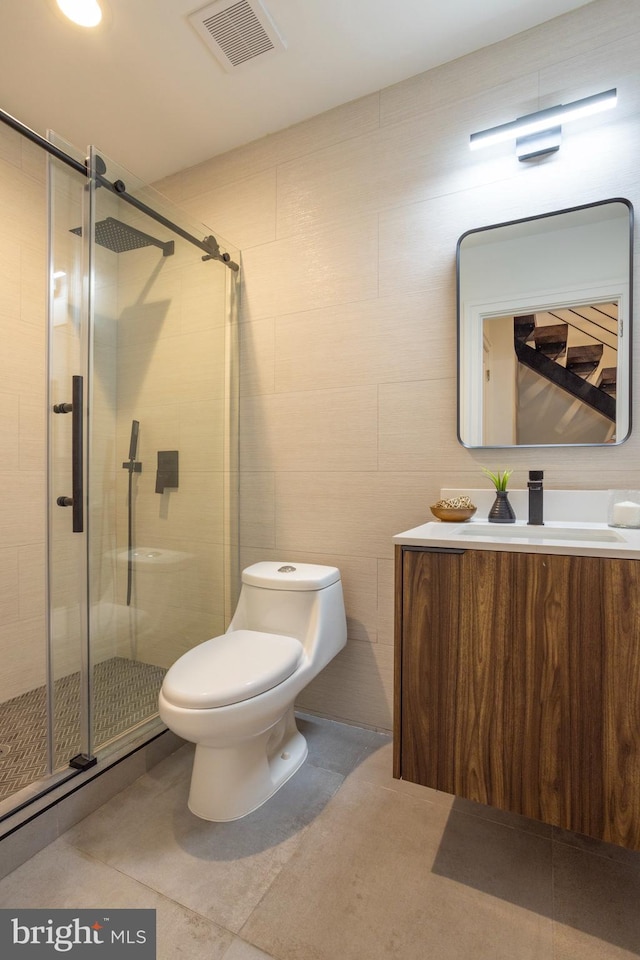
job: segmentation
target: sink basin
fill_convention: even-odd
[[[529,526],[488,523],[473,523],[455,532],[461,537],[486,537],[512,540],[516,539],[527,540],[534,539],[615,543],[626,542],[625,537],[613,530],[593,529],[574,527]]]

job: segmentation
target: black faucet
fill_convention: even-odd
[[[531,470],[529,474],[528,488],[529,492],[528,498],[529,508],[529,513],[528,524],[533,525],[543,525],[543,471],[535,470]]]

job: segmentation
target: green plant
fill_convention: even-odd
[[[482,470],[492,481],[497,491],[506,491],[508,481],[514,470],[505,470],[501,472],[494,473],[483,467]]]

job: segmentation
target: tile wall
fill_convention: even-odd
[[[481,466],[507,466],[503,453],[462,449],[456,439],[456,336],[455,253],[458,236],[472,228],[622,195],[639,205],[640,7],[635,0],[599,0],[563,17],[165,179],[157,187],[199,219],[214,223],[243,250],[241,349],[241,565],[268,558],[338,564],[343,574],[349,626],[349,646],[301,696],[301,707],[338,719],[389,730],[392,710],[393,534],[424,522],[441,486],[478,486]],[[522,165],[508,148],[470,154],[469,133],[557,103],[570,101],[616,86],[620,95],[617,111],[566,129],[561,152],[543,162]],[[524,485],[528,468],[543,468],[549,487],[637,487],[640,464],[640,438],[637,432],[620,448],[517,450],[507,454],[516,486]]]
[[[0,503],[0,644],[3,666],[0,678],[0,702],[44,682],[45,673],[44,538],[45,522],[45,380],[46,241],[45,164],[38,148],[5,127],[0,130],[0,336],[0,482],[3,493]]]

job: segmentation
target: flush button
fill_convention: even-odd
[[[277,572],[284,573],[289,573],[297,571],[295,570],[297,569],[293,566],[289,565],[285,565],[281,567],[279,567]]]

